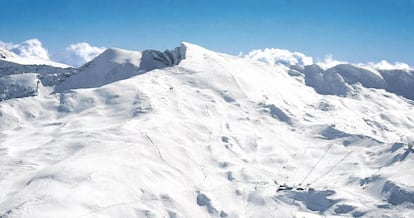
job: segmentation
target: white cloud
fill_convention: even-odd
[[[396,62],[393,64],[385,60],[383,60],[381,61],[376,63],[372,62],[370,62],[367,64],[357,64],[360,65],[360,66],[372,68],[378,70],[410,70],[412,69],[408,64],[400,62]]]
[[[11,43],[5,42],[0,41],[0,48],[6,49],[9,50],[22,57],[31,58],[33,58],[45,60],[49,60],[49,57],[48,52],[44,47],[43,49],[42,44],[38,39],[34,38],[35,39],[30,39],[18,44]]]
[[[296,52],[291,52],[287,50],[281,49],[271,48],[267,48],[262,50],[261,49],[249,51],[246,55],[241,52],[238,55],[245,58],[272,64],[295,65],[309,65],[314,64],[313,58],[302,53]],[[376,70],[392,70],[390,69],[399,70],[413,70],[412,67],[405,63],[399,62],[391,63],[385,60],[376,63],[372,62],[364,63],[360,63],[354,64],[358,66]],[[327,54],[323,60],[319,60],[315,63],[325,70],[336,66],[340,64],[353,64],[348,62],[334,59],[332,54]]]
[[[72,44],[67,47],[66,48],[64,52],[59,54],[54,58],[57,61],[77,67],[82,65],[87,62],[88,62],[103,52],[106,48],[102,47],[91,46],[91,45],[85,42],[79,42],[81,43]]]
[[[0,42],[0,48],[3,49],[9,50],[12,49],[13,44],[1,41]]]
[[[105,47],[100,47],[92,46],[85,42],[79,42],[81,43],[72,44],[66,47],[66,49],[62,52],[54,54],[52,58],[55,61],[67,64],[73,66],[80,66],[85,63],[91,60],[97,56],[105,50]],[[49,56],[49,52],[43,47],[41,41],[35,38],[34,39],[30,39],[18,44],[7,42],[0,41],[0,48],[8,50],[13,52],[21,57],[36,59],[46,60],[50,60]]]
[[[324,60],[320,61],[319,60],[316,64],[320,66],[321,68],[325,69],[325,70],[333,67],[340,64],[347,64],[347,62],[343,61],[341,61],[333,59],[333,55],[329,54],[325,56]]]
[[[272,64],[296,65],[309,65],[313,64],[313,58],[298,52],[291,52],[287,50],[283,49],[267,48],[263,50],[257,49],[259,50],[254,50],[243,56],[246,58]]]

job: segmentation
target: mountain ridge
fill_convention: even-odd
[[[0,102],[0,151],[3,156],[0,167],[0,185],[5,191],[0,192],[0,216],[9,217],[149,217],[351,217],[410,216],[414,202],[412,173],[414,136],[412,132],[414,118],[413,101],[380,88],[365,87],[382,83],[387,75],[363,71],[345,65],[327,72],[318,66],[303,67],[277,66],[215,52],[185,42],[185,55],[180,54],[181,49],[171,58],[170,53],[148,51],[149,63],[156,62],[157,68],[140,72],[142,54],[113,49],[91,62],[60,77],[48,86],[34,74],[29,74],[36,81],[40,81],[36,94],[21,98],[10,98]],[[90,87],[69,86],[56,90],[61,85],[85,78],[81,74],[89,75],[87,70],[109,80],[96,79]],[[318,93],[319,85],[327,92],[343,87],[345,92]],[[55,67],[41,75],[53,78]],[[314,76],[310,85],[306,80],[307,75]],[[130,74],[122,74],[124,69],[131,69]],[[332,81],[339,86],[327,86]],[[344,70],[353,72],[344,76]],[[10,73],[4,76],[23,75]]]

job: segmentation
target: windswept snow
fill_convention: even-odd
[[[0,101],[9,99],[14,98],[33,96],[37,95],[40,87],[40,82],[36,74],[30,73],[22,74],[12,75],[0,77]]]
[[[411,217],[413,209],[414,106],[411,95],[413,71],[403,70],[375,70],[349,64],[339,65],[326,70],[317,65],[287,66],[262,63],[211,51],[189,43],[183,43],[179,48],[163,52],[151,50],[139,52],[111,48],[78,69],[49,68],[28,75],[17,66],[3,68],[0,85],[0,93],[15,93],[0,104],[0,217],[362,217]],[[14,87],[35,94],[18,97]],[[52,70],[62,69],[54,78]]]
[[[17,56],[17,55],[10,51],[6,49],[0,47],[0,59],[12,58],[13,57]]]

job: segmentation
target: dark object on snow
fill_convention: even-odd
[[[292,190],[293,188],[290,186],[288,186],[285,184],[282,185],[281,184],[277,190],[277,192],[282,191],[288,190]]]

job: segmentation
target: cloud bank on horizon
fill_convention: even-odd
[[[107,48],[93,46],[85,42],[81,42],[70,45],[66,47],[64,51],[54,54],[50,55],[47,49],[43,47],[42,43],[39,39],[33,38],[20,43],[15,44],[15,43],[4,42],[0,41],[0,48],[6,49],[22,57],[29,58],[44,60],[49,60],[54,61],[76,67],[78,67],[90,61],[103,52]]]
[[[299,52],[292,52],[288,50],[282,49],[266,48],[262,49],[253,50],[245,54],[240,53],[239,57],[240,56],[245,58],[263,62],[270,64],[294,65],[298,65],[302,66],[316,64],[323,68],[325,70],[340,64],[351,64],[350,62],[344,61],[334,59],[332,54],[326,55],[324,59],[316,61],[311,57]],[[407,64],[400,62],[391,63],[386,60],[381,60],[380,62],[354,63],[356,65],[363,67],[379,70],[379,69],[384,70],[409,70],[414,69]]]
[[[17,44],[13,43],[0,41],[0,48],[6,49],[22,57],[54,61],[76,67],[79,67],[93,59],[103,52],[107,48],[94,46],[86,42],[80,42],[68,45],[63,51],[50,55],[48,50],[44,48],[40,40],[36,38],[33,38]],[[350,64],[346,61],[335,60],[331,54],[326,55],[325,59],[314,61],[313,57],[304,54],[299,52],[292,52],[286,49],[270,48],[252,50],[246,54],[240,53],[239,56],[249,59],[263,62],[271,64],[294,65],[298,65],[302,66],[316,64],[325,69],[333,67],[339,64]],[[412,67],[405,63],[399,62],[391,63],[385,60],[379,62],[353,63],[359,66],[374,69],[390,70],[393,69],[412,70]]]
[[[253,50],[246,54],[244,57],[250,59],[272,64],[295,65],[309,65],[313,64],[313,58],[301,53],[297,52],[291,52],[287,50],[283,49],[270,48],[266,48],[262,50],[261,49]]]

